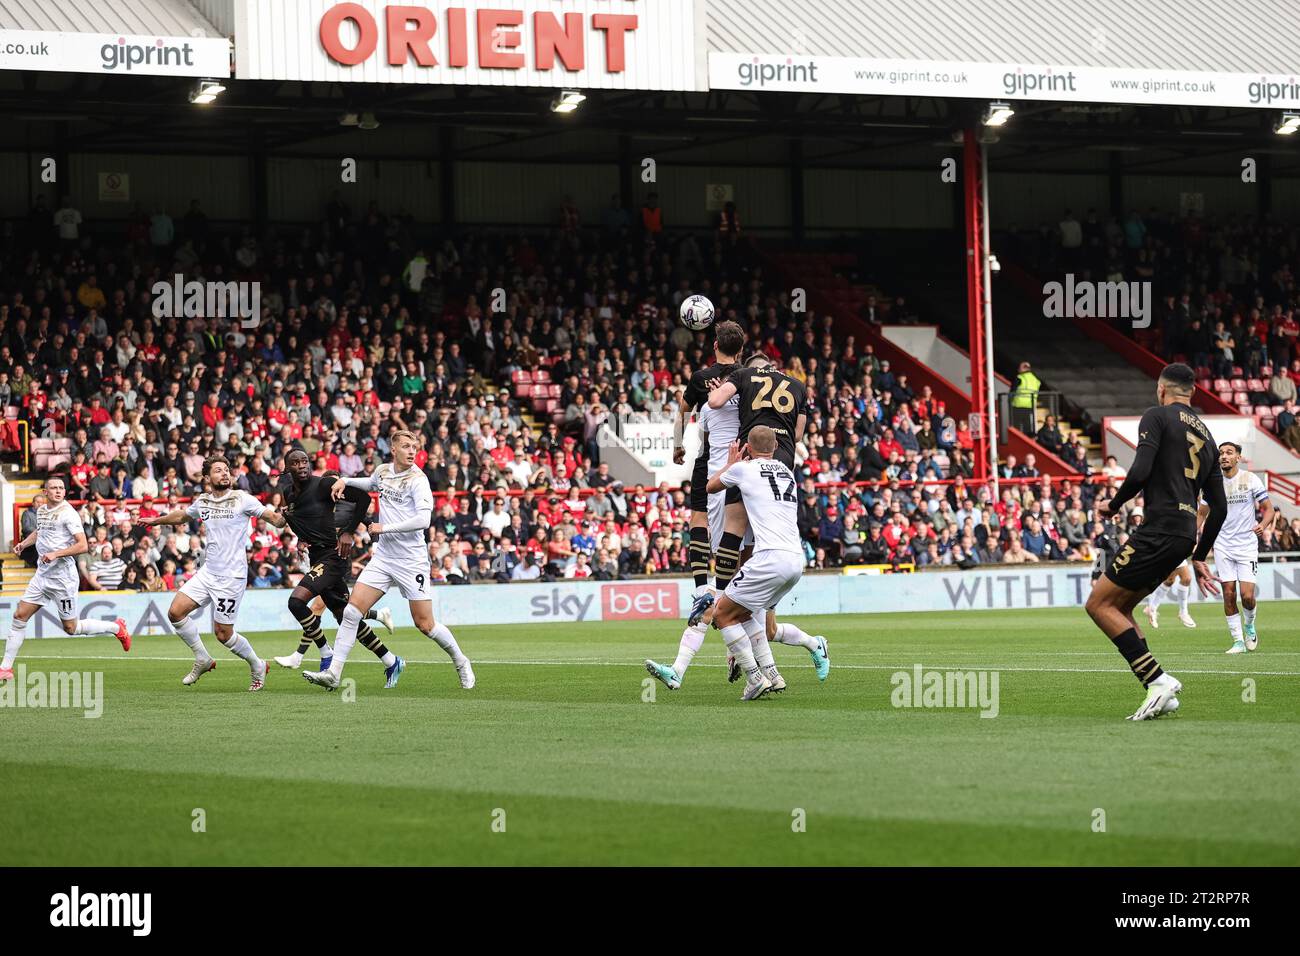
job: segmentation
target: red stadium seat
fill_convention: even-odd
[[[1221,401],[1227,404],[1232,404],[1233,400],[1233,394],[1231,390],[1225,390],[1218,390],[1217,395]]]
[[[1239,414],[1248,417],[1253,417],[1253,408],[1248,402],[1243,404],[1238,404],[1237,406]]]
[[[539,368],[534,371],[533,381],[537,383],[549,383],[551,379],[549,368]]]
[[[1243,405],[1250,406],[1250,401],[1248,393],[1244,390],[1236,390],[1233,395],[1233,403],[1239,406]]]
[[[1234,377],[1230,383],[1230,387],[1235,391],[1245,391],[1248,387],[1246,380],[1241,377]]]
[[[557,410],[559,403],[558,399],[551,398],[545,399],[544,411],[547,415],[553,413]]]
[[[55,450],[55,444],[53,439],[45,438],[36,438],[31,440],[31,450],[33,454],[52,454]]]
[[[1231,390],[1231,384],[1229,380],[1224,378],[1214,378],[1213,388],[1215,391],[1220,392]]]
[[[551,384],[549,387],[548,396],[553,399],[561,399],[563,392],[563,386],[559,384]]]
[[[533,388],[532,383],[516,382],[513,389],[515,397],[519,399],[526,399],[531,397],[533,393]]]
[[[1273,432],[1275,428],[1276,419],[1271,416],[1261,416],[1258,420],[1259,426],[1266,431]]]
[[[1256,378],[1247,379],[1246,387],[1249,392],[1262,392],[1267,391],[1267,388],[1261,380]]]
[[[1257,416],[1271,416],[1273,413],[1273,407],[1270,405],[1254,405],[1254,414]]]
[[[1198,388],[1207,391],[1211,391],[1213,386],[1212,380],[1209,378],[1200,378],[1196,383]]]
[[[534,380],[531,370],[517,370],[512,373],[512,382],[516,384],[523,383],[530,383]]]

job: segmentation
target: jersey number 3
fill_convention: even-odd
[[[1201,465],[1199,453],[1205,444],[1205,440],[1196,435],[1188,429],[1185,433],[1189,446],[1190,467],[1184,468],[1184,473],[1189,479],[1194,480],[1198,478]]]

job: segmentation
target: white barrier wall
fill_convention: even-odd
[[[1087,565],[1038,568],[1009,567],[896,575],[811,575],[804,577],[778,611],[784,616],[844,613],[867,613],[1063,607],[1081,607],[1090,591],[1090,573]],[[451,625],[559,623],[683,618],[690,606],[693,584],[687,577],[613,582],[576,581],[501,585],[440,586],[433,593],[435,616]],[[124,618],[133,634],[171,633],[165,618],[172,594],[90,593],[81,594],[81,617]],[[250,589],[240,609],[239,631],[246,633],[299,630],[287,607],[288,589]],[[1300,599],[1300,564],[1262,564],[1259,570],[1259,596],[1266,601]],[[54,616],[42,610],[34,617],[27,635],[31,637],[63,637],[61,628]],[[408,604],[391,594],[381,602],[392,609],[396,626],[412,627]],[[17,598],[0,601],[0,616],[11,614]],[[212,625],[206,617],[200,626],[209,633]]]

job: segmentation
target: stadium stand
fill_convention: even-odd
[[[853,262],[757,248],[734,237],[650,234],[621,225],[522,236],[481,234],[428,242],[415,221],[370,207],[359,217],[333,200],[316,229],[255,231],[210,223],[197,205],[174,225],[139,211],[126,225],[86,223],[75,239],[58,237],[43,202],[0,253],[0,393],[6,448],[31,474],[65,473],[94,547],[81,568],[88,587],[103,543],[126,565],[122,587],[168,590],[194,572],[200,536],[137,527],[135,516],[172,507],[197,492],[204,455],[219,450],[235,465],[239,486],[275,504],[285,451],[302,446],[321,470],[365,474],[386,456],[388,430],[401,424],[421,434],[420,458],[437,496],[430,548],[438,580],[450,583],[565,577],[613,578],[687,571],[687,489],[625,487],[600,460],[599,428],[638,415],[672,415],[690,371],[708,359],[708,338],[675,322],[676,306],[690,290],[705,293],[766,352],[810,387],[809,428],[798,455],[802,480],[800,526],[810,567],[865,563],[897,568],[1049,560],[1093,561],[1101,538],[1123,540],[1141,510],[1110,526],[1093,522],[1092,504],[1115,485],[1115,473],[1087,475],[1023,434],[1002,463],[1000,491],[973,483],[964,407],[958,390],[878,335],[875,294],[837,276]],[[200,317],[155,316],[149,293],[155,280],[175,274],[257,280],[263,289],[261,325],[249,330]],[[250,554],[250,582],[257,587],[289,586],[305,568],[292,535],[259,525]],[[782,276],[796,270],[812,290],[816,311],[794,312]],[[6,559],[5,591],[23,587],[24,564],[16,555]],[[19,487],[19,513],[37,488],[29,480]]]

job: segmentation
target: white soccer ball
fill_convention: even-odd
[[[684,299],[679,310],[679,316],[683,325],[694,331],[700,331],[706,329],[713,323],[715,316],[715,309],[713,304],[707,297],[697,294],[693,294]]]

